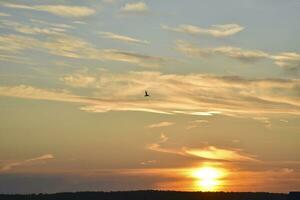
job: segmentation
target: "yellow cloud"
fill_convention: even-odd
[[[88,98],[65,91],[49,90],[41,89],[30,86],[0,87],[0,95],[24,98],[39,99],[79,103],[83,105],[82,110],[90,112],[129,111],[136,111],[151,112],[165,114],[177,114],[200,115],[204,116],[220,114],[234,116],[265,117],[269,117],[273,115],[286,114],[300,115],[300,97],[297,89],[300,85],[299,79],[247,79],[236,76],[216,76],[204,74],[177,75],[175,74],[162,74],[158,72],[133,72],[118,74],[103,71],[97,75],[81,74],[79,73],[67,75],[61,79],[68,85],[74,87],[88,87],[92,93]],[[144,89],[151,91],[151,98],[144,98]]]
[[[148,11],[148,6],[143,2],[138,2],[134,3],[129,3],[125,4],[125,6],[121,8],[122,13],[123,12],[130,13],[144,13]]]
[[[121,41],[129,43],[144,44],[149,44],[149,42],[145,40],[142,40],[134,38],[127,36],[114,33],[110,32],[99,32],[102,36],[103,38],[107,38],[109,39]]]
[[[180,40],[176,42],[176,49],[181,52],[189,56],[203,57],[207,56],[216,55],[221,55],[232,58],[237,59],[244,62],[252,62],[256,61],[270,57],[268,53],[258,50],[245,50],[237,47],[225,46],[218,47],[212,48],[200,48],[194,45],[184,41]]]
[[[281,67],[290,68],[300,68],[300,54],[293,52],[285,52],[271,57],[274,59],[275,63]]]
[[[76,6],[56,5],[37,5],[31,6],[20,4],[15,4],[7,3],[2,5],[9,8],[22,9],[40,11],[44,11],[55,15],[67,17],[84,17],[92,15],[96,12],[92,9],[87,7],[80,6]]]
[[[2,172],[10,170],[16,167],[18,167],[22,166],[35,164],[41,161],[43,161],[47,160],[54,159],[54,156],[51,154],[47,154],[37,157],[21,161],[17,161],[5,163],[4,166],[0,167],[0,172]]]
[[[198,157],[209,159],[219,160],[236,161],[255,161],[256,159],[252,156],[243,154],[237,150],[224,149],[218,148],[214,146],[210,146],[206,147],[198,149],[185,149],[185,152],[186,154]]]
[[[148,125],[147,128],[157,128],[171,126],[175,124],[173,122],[169,122],[163,121],[164,122],[160,122],[155,124]]]
[[[31,49],[46,52],[54,55],[66,57],[71,58],[82,59],[107,60],[121,62],[126,62],[135,64],[140,66],[151,67],[156,67],[160,66],[168,61],[169,59],[157,56],[153,56],[141,54],[133,52],[124,51],[116,49],[98,49],[88,42],[82,39],[61,33],[48,38],[45,40],[39,40],[31,37],[27,37],[18,35],[4,35],[0,36],[0,50],[6,51],[10,53],[16,53],[27,49]],[[33,31],[31,28],[26,31]]]
[[[225,37],[233,35],[245,29],[241,26],[237,24],[225,24],[223,25],[214,25],[209,28],[203,28],[198,26],[188,25],[181,25],[175,28],[170,27],[165,25],[161,25],[162,29],[172,31],[190,34],[195,35],[209,35],[215,37]]]
[[[95,83],[96,79],[95,77],[78,74],[74,74],[76,75],[71,75],[65,76],[62,78],[62,82],[63,81],[68,85],[72,86],[73,87],[87,87]]]
[[[17,22],[6,20],[2,20],[1,22],[1,26],[4,27],[12,29],[17,32],[27,34],[35,34],[54,35],[61,34],[65,32],[66,30],[66,28],[71,28],[66,25],[62,24],[47,24],[47,25],[52,27],[48,27],[30,26],[22,24],[21,24]]]
[[[0,17],[8,17],[12,15],[6,13],[0,12]]]
[[[242,152],[241,150],[237,149],[226,149],[218,148],[214,146],[207,146],[200,148],[188,148],[184,146],[180,147],[165,147],[165,143],[168,141],[168,137],[167,137],[163,134],[161,134],[160,139],[158,142],[147,145],[147,149],[158,152],[165,153],[180,155],[181,156],[190,157],[190,156],[202,159],[214,160],[233,161],[257,161],[253,155],[249,155]]]
[[[223,46],[211,48],[198,47],[186,41],[178,40],[176,43],[176,50],[188,56],[194,57],[198,57],[202,58],[210,56],[220,55],[239,60],[245,62],[253,62],[258,61],[264,59],[269,59],[273,61],[277,65],[281,67],[292,69],[300,68],[300,54],[293,52],[287,52],[279,53],[276,55],[271,55],[270,53],[259,50],[248,50],[230,46]]]

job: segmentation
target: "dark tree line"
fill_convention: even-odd
[[[126,192],[83,192],[67,193],[45,194],[38,194],[16,195],[0,195],[0,200],[300,200],[300,193],[280,194],[272,193],[268,193],[232,192],[186,192],[164,191],[130,191]]]

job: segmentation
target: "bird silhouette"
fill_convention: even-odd
[[[145,89],[145,93],[144,97],[149,97],[150,96],[146,90]]]

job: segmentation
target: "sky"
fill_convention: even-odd
[[[146,189],[196,191],[253,191],[286,192],[300,190],[300,117],[300,42],[299,38],[300,0],[229,0],[225,1],[209,0],[150,0],[138,1],[116,0],[9,0],[1,0],[0,6],[0,193],[37,193],[44,192],[142,190]],[[150,97],[144,97],[145,90],[149,93]]]

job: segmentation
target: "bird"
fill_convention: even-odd
[[[146,90],[145,89],[145,93],[144,97],[149,97],[150,96]]]

